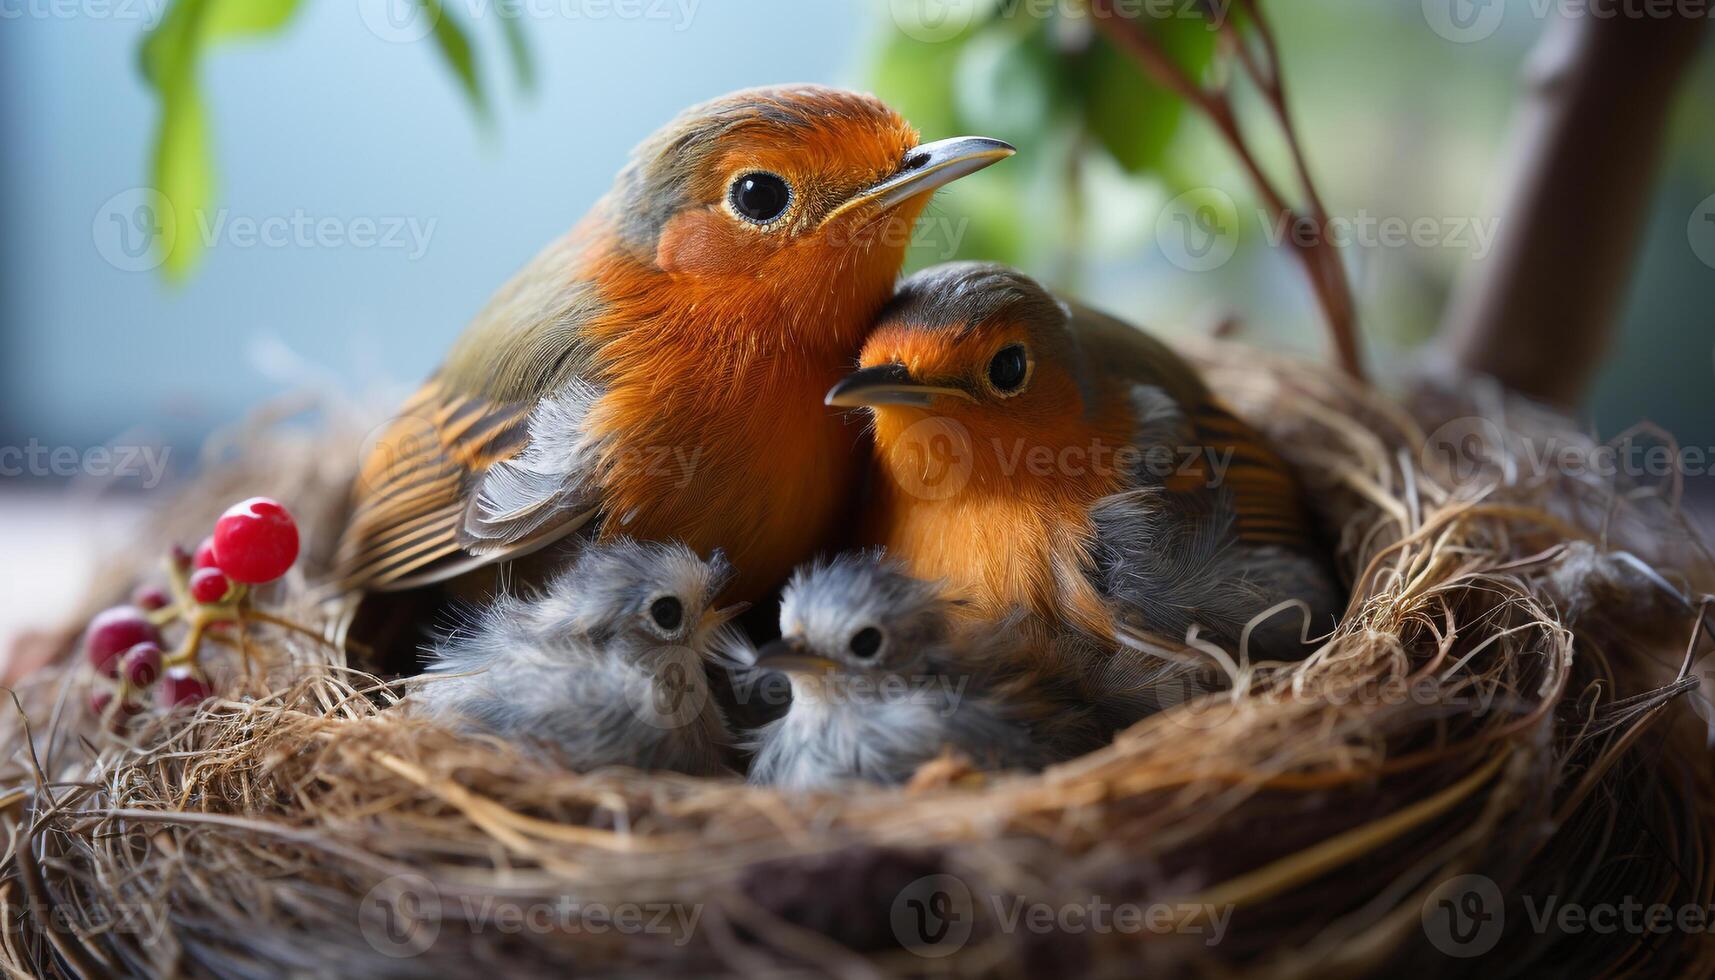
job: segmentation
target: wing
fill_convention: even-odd
[[[1073,306],[1072,329],[1085,362],[1133,383],[1132,401],[1140,426],[1135,440],[1142,449],[1162,445],[1173,449],[1173,472],[1161,475],[1160,486],[1176,493],[1218,492],[1234,511],[1233,532],[1245,544],[1278,546],[1298,550],[1312,547],[1301,490],[1292,471],[1256,430],[1231,413],[1207,387],[1193,367],[1165,344],[1126,323],[1096,311]]]
[[[586,417],[599,392],[591,385],[591,353],[583,332],[599,308],[588,285],[570,277],[577,245],[576,232],[549,248],[499,292],[455,345],[442,369],[403,406],[370,447],[354,485],[352,510],[336,553],[335,580],[341,588],[392,591],[443,581],[480,565],[526,554],[582,527],[596,513],[599,494]]]

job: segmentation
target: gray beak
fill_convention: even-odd
[[[811,652],[800,639],[787,637],[775,640],[764,645],[757,652],[754,664],[755,669],[785,673],[833,670],[837,666],[834,662]]]
[[[843,203],[824,219],[824,223],[855,208],[867,206],[879,209],[893,206],[921,194],[927,194],[953,181],[983,169],[1016,153],[1015,148],[1004,141],[983,137],[956,137],[919,145],[908,154],[899,172],[861,191]]]
[[[936,395],[946,395],[975,401],[974,397],[962,388],[922,384],[915,380],[903,364],[894,363],[861,369],[847,376],[830,389],[824,400],[825,405],[846,408],[872,407],[886,405],[903,405],[917,407],[928,407]]]

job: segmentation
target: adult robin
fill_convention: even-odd
[[[679,540],[700,553],[723,549],[738,570],[731,594],[754,599],[828,541],[848,505],[861,463],[850,428],[818,402],[839,377],[875,314],[891,294],[917,217],[935,189],[1014,153],[1003,141],[968,136],[922,144],[908,122],[874,97],[831,88],[795,86],[745,91],[690,109],[642,144],[611,190],[571,233],[551,245],[493,297],[428,381],[377,439],[358,476],[353,507],[337,553],[337,584],[345,589],[398,590],[450,579],[479,566],[523,556],[576,533],[597,539]]]
[[[829,390],[827,405],[872,411],[877,471],[862,534],[922,577],[945,579],[973,601],[976,613],[995,618],[1018,606],[1047,622],[1109,639],[1119,627],[1182,642],[1191,630],[1275,657],[1302,656],[1304,629],[1318,634],[1332,626],[1342,597],[1319,552],[1293,475],[1256,432],[1224,408],[1191,366],[1164,345],[1115,318],[1061,302],[1024,274],[994,264],[956,263],[929,269],[905,281],[861,349],[860,368]],[[1247,631],[1253,618],[1272,609],[1276,612]]]

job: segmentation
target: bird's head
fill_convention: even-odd
[[[738,279],[802,291],[809,288],[856,293],[889,290],[903,260],[915,220],[935,189],[1013,154],[1013,147],[996,140],[968,136],[922,143],[909,123],[877,98],[845,90],[807,85],[746,90],[691,108],[643,143],[619,178],[610,205],[621,242],[635,256],[667,273],[723,284]]]
[[[945,597],[941,584],[912,577],[899,564],[866,554],[852,554],[796,572],[782,596],[781,638],[762,647],[756,656],[755,667],[795,675],[835,673],[849,675],[900,674],[929,662],[950,641],[952,601]]]
[[[708,638],[741,611],[743,607],[716,608],[715,599],[732,575],[732,568],[719,551],[706,561],[682,544],[621,540],[587,545],[570,568],[552,581],[542,599],[529,607],[541,628],[578,635],[600,644],[615,643],[645,649],[704,646]]]
[[[884,308],[861,350],[860,368],[827,392],[828,406],[870,409],[874,414],[877,445],[884,455],[906,457],[920,449],[915,442],[940,432],[951,432],[979,447],[993,445],[1000,457],[1041,446],[1057,447],[1087,437],[1089,399],[1067,308],[1029,277],[1003,266],[981,263],[951,263],[922,271],[903,282],[893,301]]]

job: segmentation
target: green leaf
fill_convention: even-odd
[[[439,52],[457,78],[465,94],[480,117],[487,118],[487,103],[476,68],[474,49],[466,32],[449,13],[441,0],[417,0],[432,19],[432,34]]]
[[[276,32],[287,24],[299,6],[299,0],[218,0],[213,6],[205,29],[207,41],[266,35]]]
[[[1151,79],[1128,55],[1099,37],[1083,56],[1084,63],[1080,78],[1086,128],[1122,168],[1133,174],[1156,170],[1177,130],[1183,107],[1183,100]],[[1144,25],[1158,39],[1169,56],[1194,79],[1200,79],[1212,57],[1216,33],[1208,23],[1192,18],[1175,17],[1155,20]]]
[[[941,42],[920,41],[902,33],[895,33],[885,40],[870,75],[875,94],[897,110],[929,140],[956,134],[960,131],[960,121],[953,97],[953,79],[964,38]]]
[[[497,7],[501,21],[504,38],[519,86],[527,93],[535,92],[537,79],[536,66],[523,26],[523,15],[522,0],[499,0]]]
[[[163,114],[155,153],[153,183],[157,191],[171,204],[172,230],[165,238],[164,271],[170,279],[181,280],[196,266],[204,246],[201,228],[212,205],[214,185],[212,155],[209,147],[205,112],[194,84],[171,86],[164,94]]]
[[[1061,92],[1057,69],[1057,56],[1051,47],[1041,20],[995,20],[973,35],[960,53],[954,76],[955,103],[962,123],[982,135],[1000,138],[1021,146],[1037,142],[1050,123]]]
[[[212,11],[222,0],[178,0],[154,31],[144,41],[141,58],[145,76],[157,90],[161,107],[151,168],[151,187],[165,198],[170,208],[168,233],[156,240],[156,247],[165,249],[162,269],[169,278],[181,279],[195,266],[204,244],[198,231],[213,197],[213,172],[205,114],[197,89],[197,70]]]

